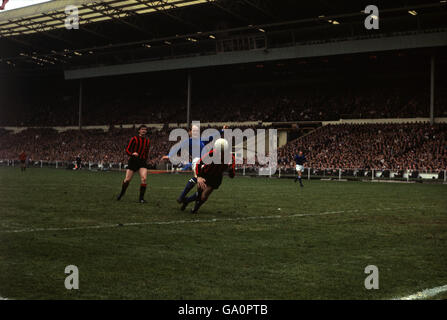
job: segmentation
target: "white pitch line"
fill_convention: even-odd
[[[246,221],[251,220],[274,219],[278,218],[301,217],[306,216],[325,215],[348,212],[346,211],[335,211],[333,212],[328,212],[309,214],[280,215],[262,216],[243,217],[231,218],[219,218],[207,219],[185,220],[162,221],[140,222],[129,223],[115,224],[107,224],[91,226],[68,227],[56,228],[36,228],[26,229],[12,230],[0,231],[0,233],[27,233],[31,232],[54,231],[69,231],[74,230],[97,229],[113,228],[117,227],[132,226],[155,225],[169,225],[182,224],[205,223],[212,223],[224,221]]]
[[[99,229],[112,228],[128,226],[158,225],[192,224],[195,223],[212,223],[226,221],[241,221],[260,220],[271,219],[288,218],[312,216],[319,216],[343,213],[351,213],[370,210],[379,211],[399,210],[406,209],[422,209],[432,206],[428,206],[424,207],[406,207],[386,208],[356,209],[337,211],[330,211],[317,213],[282,215],[256,216],[245,217],[227,218],[200,219],[192,220],[155,221],[111,224],[106,224],[89,226],[67,227],[39,228],[28,228],[24,229],[0,231],[0,233],[25,233],[51,231],[67,231],[78,230]]]
[[[441,286],[429,289],[426,289],[415,294],[414,294],[404,297],[396,298],[392,300],[412,300],[427,299],[435,296],[439,294],[447,291],[447,285],[443,285],[445,286]]]

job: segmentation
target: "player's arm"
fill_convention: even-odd
[[[203,171],[204,166],[203,162],[203,158],[201,158],[197,163],[195,168],[193,168],[195,175],[197,178],[197,184],[198,188],[204,190],[206,187],[206,179],[205,179],[201,176]]]
[[[199,177],[201,177],[203,169],[203,158],[199,158],[201,159],[198,161],[197,160],[196,167],[192,169],[194,170],[196,176]]]

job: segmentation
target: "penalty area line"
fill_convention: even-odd
[[[414,300],[427,299],[435,296],[439,294],[447,291],[447,285],[443,285],[445,286],[434,287],[436,288],[426,289],[424,290],[408,296],[397,298],[391,299],[394,300]]]
[[[384,211],[416,209],[422,209],[424,208],[412,207],[402,207],[390,208],[384,208],[356,209],[336,211],[331,211],[312,213],[288,214],[279,215],[257,216],[244,217],[226,218],[200,219],[190,220],[157,221],[124,223],[107,224],[87,226],[69,227],[32,228],[0,231],[0,233],[25,233],[51,231],[70,231],[77,230],[100,229],[113,228],[129,226],[161,225],[172,225],[183,224],[204,223],[227,222],[274,219],[284,219],[297,217],[318,216],[330,215],[344,213],[352,213],[371,210],[374,211]]]

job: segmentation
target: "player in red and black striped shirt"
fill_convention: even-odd
[[[146,138],[147,130],[146,126],[143,125],[138,128],[138,135],[131,138],[125,150],[128,155],[130,156],[127,169],[125,178],[122,184],[122,188],[121,192],[117,198],[118,201],[123,197],[135,172],[138,171],[141,179],[139,202],[142,203],[147,203],[144,199],[144,195],[146,190],[147,170],[147,162],[148,158],[150,141]]]
[[[19,157],[21,164],[21,170],[23,173],[26,169],[26,154],[23,150],[19,155]]]
[[[196,171],[197,177],[197,192],[184,200],[181,209],[183,211],[189,203],[195,201],[195,205],[191,212],[192,213],[197,213],[201,205],[206,202],[209,197],[214,190],[217,190],[222,182],[224,172],[228,170],[230,179],[235,177],[235,157],[231,154],[232,159],[230,164],[226,164],[224,160],[225,152],[231,152],[228,148],[220,150],[216,148],[216,142],[213,149],[200,159],[195,168],[192,168]],[[221,159],[220,163],[208,163],[211,161],[203,161],[207,158],[209,159],[214,157]]]

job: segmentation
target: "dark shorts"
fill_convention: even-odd
[[[25,164],[26,160],[20,160],[21,164]]]
[[[218,189],[222,182],[223,176],[221,175],[217,176],[204,176],[202,177],[206,180],[206,184],[216,190]]]
[[[146,161],[137,157],[131,157],[129,160],[128,165],[128,169],[133,171],[135,172],[142,168],[146,168],[147,170],[147,165]]]

